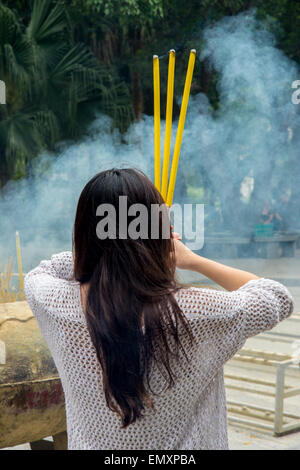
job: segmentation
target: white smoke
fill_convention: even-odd
[[[221,201],[235,221],[232,225],[239,224],[241,231],[248,231],[247,218],[253,223],[253,216],[264,207],[255,207],[255,203],[263,204],[265,200],[284,191],[287,180],[295,187],[295,182],[300,173],[299,156],[300,107],[295,106],[292,102],[292,83],[299,75],[299,67],[276,48],[274,38],[256,18],[253,11],[224,19],[211,28],[204,30],[204,46],[200,59],[207,59],[218,73],[218,88],[220,103],[218,110],[213,113],[206,96],[200,94],[192,98],[185,133],[185,138],[182,153],[184,160],[189,162],[199,179],[204,178],[208,179],[210,188],[218,195]],[[248,207],[237,201],[241,184],[251,178],[254,182],[256,197]],[[300,220],[298,205],[294,199],[294,207],[291,213],[297,211]]]
[[[139,123],[132,126],[125,137],[115,130],[111,133],[111,123],[109,118],[100,115],[91,126],[87,137],[77,144],[63,144],[64,149],[54,156],[48,153],[42,154],[35,164],[30,178],[16,182],[9,182],[5,189],[5,196],[0,204],[1,223],[2,229],[0,235],[0,258],[2,262],[15,252],[15,231],[19,230],[21,236],[22,252],[25,270],[29,269],[42,258],[47,258],[56,251],[71,250],[73,224],[78,198],[84,186],[95,173],[113,167],[134,167],[146,172],[150,177],[153,164],[153,124],[151,119],[146,117]]]
[[[202,94],[191,97],[184,133],[177,181],[193,173],[194,184],[205,181],[223,204],[228,202],[227,210],[240,224],[240,230],[244,229],[253,209],[251,203],[246,206],[241,195],[240,211],[236,210],[241,184],[250,178],[254,179],[254,192],[259,187],[261,200],[269,196],[270,191],[279,190],[285,178],[295,178],[300,169],[297,144],[297,132],[300,128],[299,108],[291,103],[292,83],[299,75],[297,66],[276,48],[273,36],[256,20],[254,12],[224,19],[204,32],[204,46],[200,59],[207,59],[218,73],[219,109],[214,113],[206,96]],[[4,198],[0,203],[1,228],[0,239],[0,261],[5,264],[9,255],[14,255],[15,231],[20,230],[24,264],[24,271],[28,270],[42,258],[47,258],[54,252],[71,248],[72,230],[77,202],[84,185],[94,174],[107,168],[128,166],[142,169],[152,180],[154,164],[154,141],[153,118],[145,115],[141,122],[133,124],[126,135],[122,136],[116,131],[110,132],[110,119],[99,115],[90,128],[87,136],[79,143],[74,144],[64,143],[56,156],[46,153],[36,159],[30,178],[6,185]],[[178,123],[174,122],[172,139],[173,147]],[[175,194],[174,202],[179,202],[178,185]],[[289,167],[287,162],[294,162],[298,167]],[[278,165],[274,165],[274,155],[278,157]],[[204,198],[200,202],[209,202]],[[164,138],[162,129],[162,144]]]

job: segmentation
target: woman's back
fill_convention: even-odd
[[[181,361],[170,356],[171,366],[175,376],[174,385],[166,389],[166,381],[163,375],[164,369],[159,367],[159,363],[153,363],[149,379],[154,408],[146,407],[143,416],[123,429],[118,414],[108,408],[103,387],[103,373],[87,325],[81,302],[80,283],[73,280],[74,268],[72,252],[65,252],[53,256],[51,261],[44,261],[27,275],[25,281],[26,296],[49,347],[60,375],[65,395],[69,449],[148,449],[152,450],[189,449],[228,449],[225,392],[223,377],[223,366],[244,343],[247,338],[271,328],[292,313],[293,306],[291,297],[285,287],[274,281],[263,279],[252,279],[234,292],[227,292],[196,288],[181,289],[174,296],[194,335],[192,343],[188,335],[182,334],[182,345],[188,357],[181,352]]]

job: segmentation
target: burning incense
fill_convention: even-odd
[[[19,291],[22,292],[23,292],[24,288],[23,273],[22,266],[21,249],[20,242],[20,237],[19,232],[16,232],[16,246],[17,258],[19,274]]]
[[[155,186],[159,192],[161,188],[161,159],[160,136],[160,85],[159,64],[159,60],[158,56],[154,55],[153,58],[153,73],[154,95],[154,120],[155,142]]]
[[[169,172],[169,165],[170,153],[171,139],[172,123],[173,105],[174,83],[175,61],[175,50],[170,50],[169,55],[168,79],[167,94],[166,116],[165,135],[165,143],[163,161],[163,167],[162,180],[161,191],[162,197],[166,200],[167,195],[167,191]]]
[[[168,190],[166,203],[170,207],[172,206],[177,172],[180,152],[183,132],[188,104],[193,73],[196,55],[196,50],[192,49],[190,53],[187,74],[185,84],[183,97],[180,114],[176,139],[171,170],[169,186]]]
[[[3,268],[3,272],[0,273],[0,303],[7,302],[11,302],[16,300],[16,293],[12,291],[10,291],[11,269],[12,261],[10,256],[6,270],[4,269]]]

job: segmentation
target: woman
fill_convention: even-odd
[[[151,223],[151,205],[164,204],[161,196],[149,179],[143,173],[130,169],[104,171],[97,175],[86,185],[79,199],[74,229],[74,256],[69,252],[53,255],[51,261],[43,261],[25,277],[26,296],[49,347],[60,375],[65,395],[69,449],[228,449],[223,365],[243,346],[247,338],[271,328],[292,313],[293,307],[291,296],[284,286],[272,280],[261,279],[254,275],[198,256],[185,247],[177,237],[172,237],[169,225],[169,237],[126,239],[122,234],[125,228],[117,225],[114,238],[99,237],[99,222],[104,221],[105,214],[97,209],[103,204],[109,204],[116,209],[115,220],[119,221],[119,196],[127,196],[128,207],[138,203],[147,207]],[[181,286],[175,280],[175,266],[201,273],[216,282],[229,292]],[[163,218],[159,222],[161,236]]]

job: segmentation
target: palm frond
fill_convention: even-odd
[[[13,44],[18,36],[20,35],[21,29],[18,20],[12,10],[11,10],[2,4],[0,4],[0,47],[8,43]]]
[[[33,57],[31,45],[29,43],[22,35],[21,28],[15,16],[12,11],[0,4],[0,72],[2,77],[20,87],[26,92],[28,90],[30,82],[30,73],[33,63]]]
[[[60,134],[60,129],[59,122],[57,117],[53,111],[49,109],[40,110],[32,115],[32,119],[37,130],[42,137],[44,143],[45,143],[51,147],[56,143],[59,138]]]
[[[10,44],[7,44],[2,47],[2,70],[4,71],[4,75],[16,85],[22,88],[23,92],[30,86],[30,70],[24,65],[24,61],[28,66],[30,63],[30,51],[28,48],[26,51],[26,46],[24,43],[24,48],[20,55],[18,54],[18,50]],[[23,63],[19,61],[20,57],[23,61]]]
[[[22,161],[24,165],[36,155],[43,147],[43,139],[34,122],[32,114],[18,113],[0,122],[0,139],[1,143],[5,143],[5,153],[4,155],[7,167],[10,173],[13,174],[15,169],[16,164],[18,161]]]
[[[35,0],[31,17],[31,19],[26,32],[28,37],[36,43],[46,42],[52,39],[58,34],[63,32],[67,26],[67,20],[64,6],[58,3],[53,6],[53,2],[50,0]]]
[[[61,4],[55,4],[50,0],[35,0],[30,22],[26,30],[26,37],[33,47],[35,66],[38,73],[45,77],[48,73],[62,58],[71,45],[68,39],[69,34],[67,30],[69,22],[64,6]]]
[[[88,70],[96,76],[96,73],[100,71],[100,67],[98,62],[89,49],[85,45],[81,44],[77,44],[77,45],[71,48],[62,58],[53,69],[51,73],[51,80],[58,81],[63,80],[71,75],[76,70]]]

